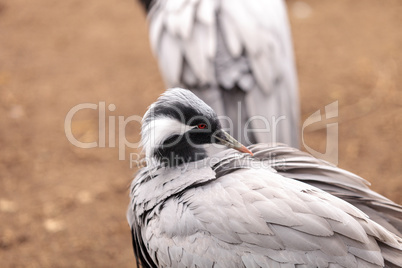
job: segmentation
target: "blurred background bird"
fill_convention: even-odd
[[[148,14],[150,42],[165,82],[168,87],[181,87],[188,88],[216,111],[224,128],[237,139],[246,144],[252,144],[258,142],[282,142],[299,148],[299,99],[291,35],[284,0],[257,0],[253,1],[231,0],[140,0]]]

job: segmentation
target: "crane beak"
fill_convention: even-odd
[[[213,137],[218,141],[215,143],[221,144],[229,148],[232,148],[240,152],[247,153],[253,156],[253,153],[243,145],[223,130],[220,130],[214,134]]]

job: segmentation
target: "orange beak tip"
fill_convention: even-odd
[[[241,151],[239,152],[247,153],[251,155],[251,156],[255,156],[254,155],[249,149],[244,146],[243,146],[237,150]]]

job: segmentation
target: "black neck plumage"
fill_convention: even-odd
[[[168,166],[177,166],[186,163],[201,160],[207,157],[207,152],[202,146],[198,145],[191,145],[188,140],[188,138],[183,135],[181,136],[175,135],[165,141],[154,153],[154,157],[161,163]]]

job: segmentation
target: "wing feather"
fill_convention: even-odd
[[[259,115],[271,121],[272,115],[276,118],[283,116],[287,119],[281,122],[276,140],[271,139],[272,133],[255,134],[257,142],[267,142],[278,141],[288,143],[295,147],[299,147],[299,110],[296,73],[293,56],[292,43],[284,0],[272,0],[268,1],[258,0],[251,1],[237,0],[155,0],[149,13],[150,39],[154,53],[157,57],[165,81],[168,87],[186,87],[201,97],[212,107],[218,100],[207,95],[219,96],[220,108],[218,115],[230,116],[231,122],[243,122],[243,118],[239,118],[236,105],[238,100],[234,101],[226,91],[235,94],[235,90],[241,90],[244,96],[241,100],[242,104],[242,117],[249,119]],[[167,38],[174,41],[176,47],[172,53],[167,53],[171,48],[172,42],[160,41]],[[246,140],[234,131],[234,137],[250,144],[255,140]],[[259,129],[259,125],[255,123],[250,125],[255,129]],[[167,68],[168,63],[172,64],[171,68]],[[208,88],[208,94],[204,92]]]
[[[222,26],[221,32],[223,36],[224,44],[227,47],[230,54],[233,58],[237,58],[240,57],[242,52],[243,48],[239,34],[235,27],[233,27],[234,22],[233,19],[222,11],[222,16],[221,14],[220,18],[221,28]]]
[[[197,9],[197,18],[200,22],[205,24],[208,25],[214,25],[215,23],[215,7],[216,1],[212,0],[202,0],[204,1],[200,1],[199,6]]]
[[[161,48],[159,52],[160,57],[160,65],[166,74],[165,78],[168,79],[167,83],[178,83],[180,78],[181,73],[182,61],[180,60],[175,60],[178,56],[182,54],[182,51],[180,43],[177,38],[174,37],[165,33],[161,38]]]
[[[238,267],[239,262],[248,267],[252,267],[267,263],[273,267],[302,265],[324,267],[329,267],[336,264],[345,267],[357,267],[357,265],[376,266],[384,266],[384,255],[388,262],[398,263],[396,251],[401,253],[402,243],[400,239],[366,217],[366,215],[349,204],[310,185],[285,177],[266,168],[248,168],[232,169],[230,173],[224,172],[225,164],[233,168],[232,158],[225,157],[224,163],[217,164],[219,171],[215,175],[203,167],[191,164],[186,170],[160,169],[156,173],[152,172],[152,179],[147,179],[148,173],[133,182],[134,210],[127,216],[135,218],[139,229],[146,244],[147,255],[162,266],[192,267],[196,266],[211,267],[215,265]],[[295,206],[295,201],[304,204]],[[139,186],[146,187],[139,192]],[[188,172],[193,173],[190,177]]]
[[[366,213],[370,218],[391,231],[401,235],[402,227],[402,207],[383,196],[371,190],[367,181],[360,177],[354,174],[334,166],[327,162],[317,159],[306,153],[284,145],[278,144],[274,146],[261,144],[250,147],[256,158],[262,160],[269,166],[274,168],[282,175],[286,177],[302,181],[315,186],[336,196],[350,203]],[[324,208],[318,211],[320,213],[325,213]],[[348,213],[354,214],[353,210]],[[332,220],[340,220],[335,218]]]
[[[188,62],[190,67],[193,71],[195,75],[201,83],[207,83],[210,72],[207,67],[209,67],[207,54],[208,42],[204,36],[208,36],[208,28],[204,25],[196,23],[193,28],[192,35],[186,43],[184,47],[185,54],[187,62]]]

